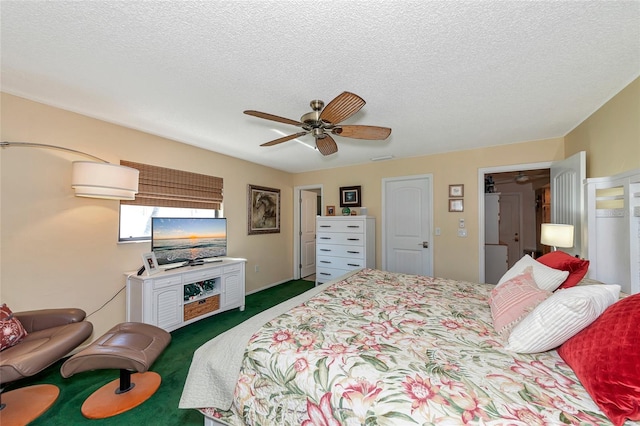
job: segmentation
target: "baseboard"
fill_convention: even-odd
[[[259,289],[251,291],[246,293],[247,296],[273,287],[283,284],[290,281],[294,280],[294,278],[289,278],[284,280],[270,284]]]

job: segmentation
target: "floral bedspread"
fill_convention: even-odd
[[[577,380],[572,371],[554,351],[533,355],[521,355],[505,351],[499,336],[493,330],[488,300],[491,286],[436,278],[408,275],[367,269],[336,283],[303,304],[267,323],[252,336],[246,350],[232,408],[228,412],[206,407],[200,411],[221,423],[231,425],[455,425],[464,424],[487,425],[595,425],[610,424]]]

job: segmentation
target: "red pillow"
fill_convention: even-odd
[[[554,251],[535,259],[539,262],[551,268],[569,272],[569,276],[567,278],[559,287],[559,289],[572,287],[578,284],[587,273],[589,266],[589,260],[580,259],[561,251]]]
[[[640,326],[640,294],[635,294],[619,301],[611,306],[594,322],[566,342],[558,349],[558,353],[573,370],[582,384],[606,416],[617,426],[622,425],[626,418],[633,420],[640,420]]]
[[[0,307],[0,350],[3,350],[14,345],[28,334],[18,319],[15,318],[12,312],[6,304],[2,304]]]

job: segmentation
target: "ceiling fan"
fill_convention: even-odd
[[[317,149],[325,156],[330,155],[338,151],[337,144],[331,135],[337,135],[352,138],[370,140],[385,140],[390,134],[392,129],[384,127],[361,125],[343,125],[339,124],[359,111],[366,103],[362,98],[355,94],[344,91],[325,106],[324,102],[320,100],[312,100],[310,104],[312,111],[305,114],[298,121],[262,112],[251,110],[244,111],[245,114],[265,119],[301,127],[302,131],[261,144],[260,146],[271,146],[285,142],[311,133],[315,140]]]
[[[518,184],[523,184],[539,180],[549,180],[549,169],[542,169],[540,170],[530,170],[526,172],[521,171],[515,172],[504,172],[495,174],[491,177],[495,178],[494,183],[499,184],[505,184],[514,182]]]

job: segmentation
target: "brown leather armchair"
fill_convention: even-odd
[[[28,333],[20,342],[0,352],[0,385],[4,388],[5,384],[35,375],[70,353],[91,335],[93,327],[90,322],[84,321],[86,314],[82,309],[69,308],[67,309],[51,309],[17,312],[13,314],[21,323]],[[0,418],[8,424],[26,424],[44,413],[55,401],[59,394],[59,389],[53,385],[36,385],[1,393]]]

